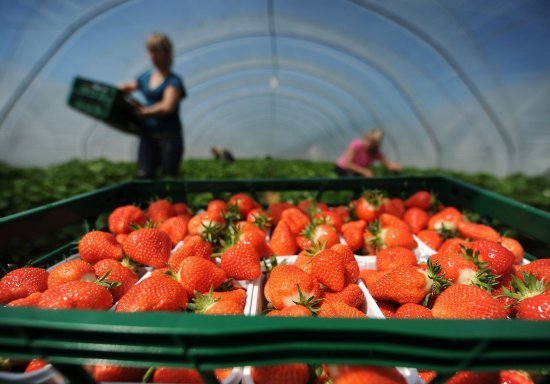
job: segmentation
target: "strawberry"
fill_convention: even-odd
[[[438,232],[426,229],[427,230],[422,230],[417,233],[416,234],[417,237],[425,244],[430,248],[433,250],[438,251],[441,246],[443,242],[443,240],[441,236]]]
[[[30,267],[25,267],[21,268],[15,269],[5,275],[0,281],[0,304],[4,304],[19,299],[23,299],[36,292],[44,292],[48,287],[48,273],[45,269]]]
[[[54,285],[46,290],[41,296],[37,306],[43,309],[70,309],[93,310],[108,310],[113,304],[113,297],[107,287],[93,282],[74,280],[63,283]]]
[[[358,308],[365,303],[366,298],[363,292],[360,287],[356,284],[351,283],[347,285],[342,291],[338,292],[331,292],[327,291],[323,292],[323,303],[325,304],[331,302],[338,301],[343,302],[348,305],[352,307]]]
[[[404,221],[398,217],[394,215],[386,213],[381,213],[378,220],[379,224],[375,223],[371,225],[371,228],[376,227],[378,224],[382,228],[395,227],[399,227],[404,229],[405,230],[410,230],[410,228],[408,224]]]
[[[359,366],[340,366],[335,368],[331,366],[330,371],[334,384],[365,384],[369,383],[384,384],[406,384],[406,380],[395,368],[385,367]]]
[[[429,319],[433,318],[431,310],[424,306],[416,304],[410,303],[406,303],[398,308],[394,315],[394,318],[424,319]]]
[[[451,252],[450,250],[446,252],[440,252],[431,256],[430,257],[430,261],[439,265],[444,276],[453,283],[465,284],[469,284],[472,279],[479,271],[479,269],[474,262],[474,261],[467,258],[463,255],[462,251]]]
[[[109,280],[114,280],[121,284],[110,289],[113,297],[114,301],[118,301],[129,289],[137,283],[138,277],[131,269],[125,266],[118,261],[113,259],[104,259],[97,262],[93,267],[97,279],[109,272]]]
[[[534,274],[522,272],[522,277],[512,276],[509,284],[509,288],[503,287],[502,292],[497,298],[504,297],[511,299],[511,306],[515,306],[516,313],[516,317],[521,319],[536,320],[550,320],[550,284],[543,279],[538,279]]]
[[[445,384],[499,384],[499,373],[494,372],[481,372],[463,371],[458,372],[446,381]]]
[[[360,277],[364,284],[368,287],[369,287],[373,284],[380,278],[386,274],[390,272],[390,270],[380,271],[366,269],[360,271]]]
[[[311,266],[311,274],[318,279],[318,281],[333,291],[338,292],[342,290],[346,283],[346,269],[343,261],[339,254],[329,249],[325,249],[314,255]]]
[[[286,209],[290,208],[295,207],[293,204],[285,202],[281,202],[283,203],[273,203],[269,204],[268,208],[268,212],[272,219],[273,225],[277,225],[281,219],[282,218],[282,214]]]
[[[196,291],[200,293],[204,293],[208,292],[212,286],[215,289],[225,281],[227,276],[224,270],[220,268],[213,262],[196,256],[189,256],[191,257],[184,258],[180,264],[177,273],[178,280],[190,297],[192,297]]]
[[[329,208],[331,209],[329,210],[333,212],[340,216],[342,220],[342,222],[346,222],[350,220],[350,208],[346,206],[341,205],[339,206]]]
[[[187,257],[192,256],[200,257],[205,259],[210,260],[213,251],[211,243],[208,242],[198,235],[187,236],[184,241],[182,245],[175,250],[170,257],[168,263],[172,270],[177,271],[182,260]]]
[[[318,313],[318,317],[323,318],[365,318],[367,317],[365,313],[341,301],[330,301],[322,304]]]
[[[300,296],[299,289],[306,299],[318,299],[321,295],[319,283],[313,276],[294,266],[293,265],[279,265],[272,269],[270,276],[265,285],[264,294],[267,300],[277,309],[282,309],[285,307],[293,305],[300,301]]]
[[[317,224],[314,222],[312,222],[306,226],[306,227],[300,234],[306,237],[308,241],[306,245],[301,248],[304,249],[308,247],[312,244],[320,243],[324,243],[327,248],[339,243],[339,237],[338,233],[334,227],[330,225],[326,224]]]
[[[241,312],[243,312],[246,304],[247,297],[246,290],[239,288],[228,291],[218,292],[213,292],[213,298],[222,301],[233,301],[237,303],[241,308]]]
[[[243,315],[243,308],[238,302],[231,300],[223,300],[220,296],[214,297],[213,287],[209,292],[204,294],[195,291],[195,297],[192,304],[188,304],[188,308],[194,311],[194,312],[209,315]]]
[[[501,237],[498,241],[499,243],[507,249],[514,254],[514,263],[516,264],[520,264],[524,257],[525,253],[525,252],[521,244],[516,240],[512,238],[508,237]]]
[[[517,277],[522,278],[522,271],[528,274],[531,273],[538,279],[540,280],[544,278],[546,282],[550,282],[550,259],[540,259],[532,262],[528,264],[521,266],[517,266],[513,269]]]
[[[249,244],[243,243],[239,243],[232,246],[221,254],[221,267],[229,278],[233,278],[237,280],[253,280],[260,276],[261,272],[260,256],[254,247]]]
[[[495,242],[486,240],[477,240],[472,242],[470,246],[473,250],[479,252],[479,260],[483,262],[487,262],[493,274],[498,275],[503,275],[510,272],[515,260],[515,255],[503,246]]]
[[[375,232],[370,237],[368,234],[364,237],[366,243],[375,247],[377,251],[385,248],[394,247],[404,247],[410,249],[415,249],[417,245],[412,233],[406,224],[400,225],[385,226],[375,225]]]
[[[115,239],[121,246],[124,243],[128,236],[128,234],[117,234],[115,235]]]
[[[173,203],[173,205],[172,206],[174,210],[176,215],[185,215],[189,216],[192,214],[191,210],[186,203],[182,202]]]
[[[492,227],[482,224],[475,223],[471,222],[460,222],[458,225],[458,232],[461,237],[472,240],[487,240],[495,242],[500,239],[500,235]]]
[[[296,236],[300,234],[306,227],[311,221],[310,217],[300,209],[296,207],[291,207],[282,212],[281,221],[285,221],[293,235]]]
[[[435,371],[419,370],[418,373],[419,377],[427,384],[430,384],[437,376],[437,372]]]
[[[456,284],[449,287],[439,295],[433,306],[432,311],[434,318],[451,319],[503,319],[507,318],[507,313],[500,303],[488,293],[479,287],[468,285]]]
[[[238,244],[245,244],[250,246],[254,248],[260,258],[265,258],[271,256],[271,250],[268,245],[266,241],[266,236],[263,231],[258,229],[259,230],[250,230],[242,232],[237,232],[235,242]]]
[[[267,313],[266,316],[289,317],[312,317],[312,311],[306,307],[302,305],[292,305],[279,310],[274,310]]]
[[[223,218],[219,215],[212,211],[208,212],[204,212],[197,214],[191,218],[188,222],[188,233],[191,235],[203,235],[203,233],[214,232],[218,230],[223,226],[224,222]]]
[[[416,207],[421,209],[425,211],[429,210],[435,200],[431,193],[425,190],[420,190],[411,195],[410,197],[405,200],[404,204],[406,208]]]
[[[339,233],[341,232],[341,228],[344,223],[344,220],[341,215],[335,211],[327,210],[319,212],[314,216],[314,220],[325,223],[331,226]]]
[[[459,223],[463,221],[462,214],[456,208],[452,207],[447,207],[442,210],[438,212],[431,216],[428,222],[428,229],[433,230],[438,232],[446,237],[452,236],[453,233],[457,230]]]
[[[499,372],[500,380],[499,384],[535,384],[529,373],[524,371],[510,370],[503,370]]]
[[[187,234],[188,229],[187,227],[190,217],[183,215],[174,216],[167,219],[158,226],[159,229],[167,233],[171,241],[172,246],[174,246],[180,241],[184,239]]]
[[[109,382],[141,382],[146,371],[146,369],[134,367],[129,367],[123,366],[102,364],[98,364],[93,366],[93,377],[95,381],[100,382],[106,381]]]
[[[398,303],[391,301],[383,300],[377,301],[377,303],[380,310],[386,319],[387,318],[394,318],[397,311],[400,306]]]
[[[172,244],[169,236],[163,231],[157,228],[145,228],[136,230],[129,234],[123,246],[123,251],[129,258],[138,263],[156,268],[162,268],[167,265],[170,254]]]
[[[296,254],[298,250],[298,246],[295,237],[291,231],[286,221],[282,220],[277,225],[274,230],[269,241],[269,246],[274,255],[280,256],[287,255],[292,255]]]
[[[40,369],[48,365],[48,362],[44,360],[40,359],[32,359],[27,365],[24,372],[27,373],[35,371]]]
[[[544,294],[536,296],[527,298],[522,300],[517,307],[516,318],[526,320],[543,320],[547,321],[550,320],[550,294]]]
[[[200,374],[196,369],[188,368],[162,367],[159,367],[155,369],[152,380],[153,383],[175,383],[198,384],[203,384],[204,382]]]
[[[252,209],[260,207],[259,206],[258,202],[253,199],[250,195],[242,193],[238,193],[231,196],[228,201],[228,205],[236,205],[240,213],[241,218],[245,219]]]
[[[427,228],[429,217],[428,213],[424,210],[417,207],[411,207],[404,213],[403,217],[403,221],[405,221],[413,233],[417,234],[419,232]]]
[[[272,223],[272,219],[269,213],[262,208],[256,208],[249,212],[246,218],[246,221],[252,223],[256,226],[263,231],[265,231],[271,227]]]
[[[400,199],[383,198],[381,203],[379,212],[382,213],[390,214],[399,218],[402,218],[405,212],[405,208]]]
[[[347,245],[351,248],[354,253],[362,249],[364,245],[364,234],[367,224],[364,220],[358,220],[354,221],[348,222],[342,225],[342,235]]]
[[[387,248],[380,250],[376,256],[376,266],[377,270],[391,270],[401,265],[417,266],[417,260],[416,256],[410,249],[402,247],[393,247],[391,248]]]
[[[206,211],[209,212],[216,212],[226,213],[228,208],[227,209],[227,204],[225,201],[217,199],[213,199],[215,200],[210,200],[207,205]]]
[[[154,224],[160,224],[169,218],[175,216],[176,212],[171,202],[165,199],[159,199],[151,203],[150,203],[147,209],[147,213],[148,217],[152,220]]]
[[[318,202],[314,200],[302,200],[297,205],[302,211],[315,214],[315,213],[329,210],[329,208],[326,204],[322,202]]]
[[[255,384],[279,384],[283,383],[288,384],[305,384],[308,382],[310,375],[308,366],[305,364],[291,363],[293,364],[287,364],[258,367],[252,367],[251,374],[252,379]]]
[[[365,230],[363,234],[363,245],[362,249],[358,252],[362,255],[376,255],[376,254],[379,250],[379,248],[377,244],[377,238],[373,233],[368,230]]]
[[[186,292],[178,282],[167,276],[154,276],[142,280],[139,284],[135,285],[126,292],[117,303],[116,312],[133,312],[156,311],[180,311],[186,309],[188,298]]]
[[[47,280],[48,289],[56,285],[64,283],[69,281],[78,280],[91,282],[96,279],[92,265],[87,262],[80,259],[72,259],[74,260],[67,261],[60,264],[51,270]]]
[[[36,307],[38,304],[43,293],[44,292],[35,292],[24,298],[14,300],[9,302],[6,306],[11,307]]]
[[[81,259],[91,264],[103,259],[116,259],[120,260],[123,256],[122,251],[122,247],[111,233],[100,231],[91,231],[84,235],[79,242],[78,249]]]
[[[382,276],[368,287],[371,294],[376,300],[388,300],[395,301],[401,304],[410,303],[418,304],[431,292],[438,292],[450,284],[447,280],[438,276],[440,269],[438,265],[433,265],[429,262],[427,272],[417,267],[405,265],[401,265]]]
[[[133,226],[143,226],[146,222],[147,218],[145,213],[138,207],[131,205],[127,205],[116,208],[108,217],[108,225],[109,231],[115,234],[128,234],[133,231]]]
[[[369,190],[364,193],[355,203],[355,211],[358,218],[368,223],[373,221],[378,218],[381,205],[383,201],[383,196],[381,192],[377,190]]]
[[[335,252],[338,253],[343,261],[345,269],[345,278],[346,284],[355,283],[359,277],[360,272],[359,270],[359,266],[351,249],[348,245],[344,244],[334,244],[330,249]]]

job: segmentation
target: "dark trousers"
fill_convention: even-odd
[[[179,173],[181,162],[183,155],[183,138],[180,132],[164,132],[162,133],[153,133],[142,136],[140,140],[138,152],[138,168],[136,174],[136,179],[149,179],[156,178],[159,167],[163,177],[177,177]]]
[[[345,169],[338,166],[335,166],[334,170],[338,176],[339,177],[360,177],[363,176],[351,170]]]

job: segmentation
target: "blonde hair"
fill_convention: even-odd
[[[162,52],[166,56],[168,68],[171,68],[173,61],[173,45],[171,41],[165,34],[159,33],[154,33],[149,35],[147,39],[146,45],[148,50],[155,52]]]
[[[365,134],[365,138],[369,139],[378,144],[380,144],[383,138],[383,134],[384,135],[382,130],[378,128],[376,128],[374,129],[369,131]]]

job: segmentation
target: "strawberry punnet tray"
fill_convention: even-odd
[[[449,374],[458,370],[482,370],[491,371],[514,368],[533,369],[547,367],[550,356],[547,346],[550,341],[550,329],[547,323],[503,320],[486,321],[434,320],[385,320],[374,318],[363,321],[336,319],[275,318],[257,315],[262,303],[261,282],[252,283],[248,316],[204,316],[192,314],[162,313],[119,314],[112,311],[43,311],[31,308],[0,308],[0,355],[22,360],[42,357],[53,363],[59,373],[71,378],[86,377],[76,367],[88,364],[109,362],[140,366],[193,366],[207,377],[214,368],[278,364],[290,361],[301,361],[313,364],[363,364],[430,369]],[[375,188],[387,191],[393,196],[405,196],[416,190],[423,189],[434,191],[445,204],[475,211],[488,218],[495,219],[527,236],[533,244],[550,244],[550,215],[491,192],[446,177],[394,177],[365,179],[178,181],[160,182],[134,181],[85,194],[19,214],[0,219],[0,251],[7,261],[10,251],[27,242],[33,242],[73,224],[92,223],[100,215],[122,204],[145,202],[155,196],[170,197],[180,201],[189,201],[189,196],[206,194],[215,199],[226,193],[247,192],[256,196],[266,191],[313,191],[317,201],[333,192],[349,192],[349,196],[358,196],[362,190]],[[49,254],[28,261],[37,266],[51,265],[68,257],[73,246],[72,242],[60,246]],[[415,253],[420,261],[427,260],[431,251],[420,244]],[[368,301],[367,311],[377,305]],[[366,263],[370,256],[360,256]],[[257,316],[250,316],[255,307]],[[522,349],[516,348],[521,339]],[[244,369],[239,374],[247,377]]]

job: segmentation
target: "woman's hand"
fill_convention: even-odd
[[[387,167],[388,170],[394,172],[401,172],[402,168],[401,164],[393,162],[388,162]]]

